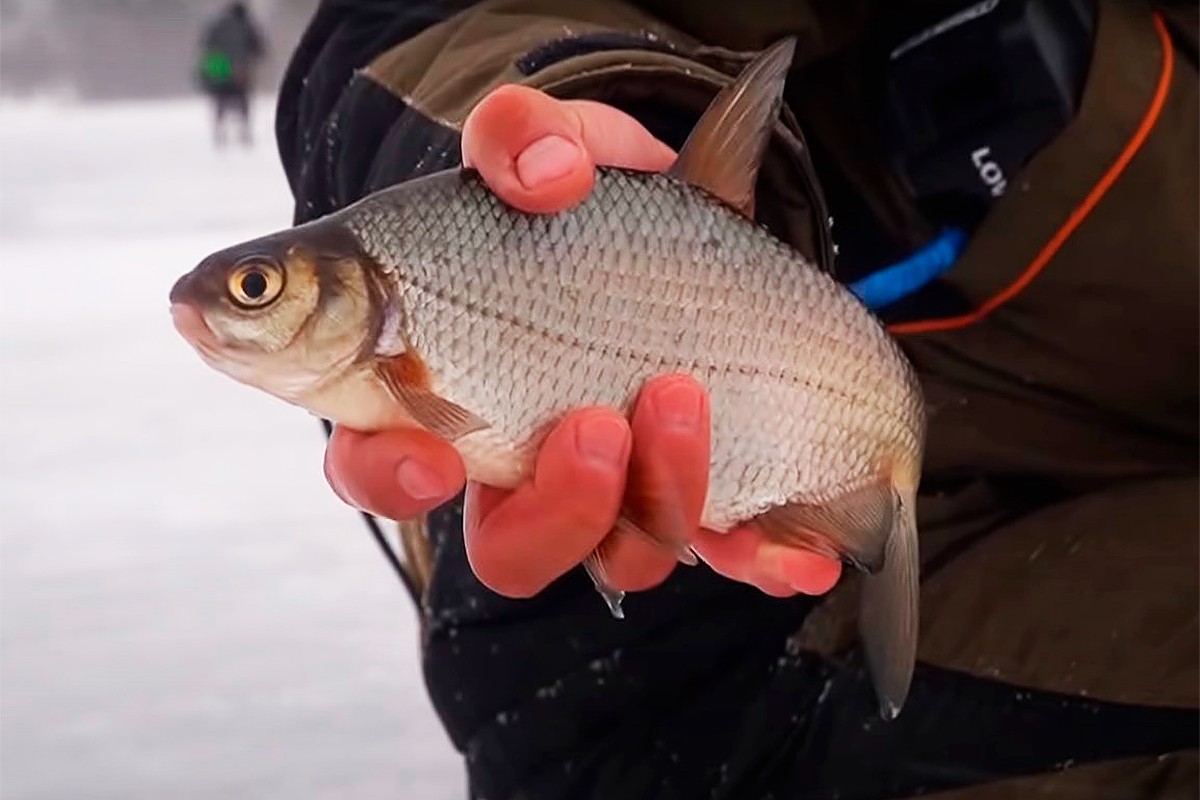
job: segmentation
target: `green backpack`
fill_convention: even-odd
[[[198,68],[198,74],[202,83],[209,86],[218,86],[228,84],[233,78],[233,67],[231,59],[224,53],[213,51],[201,53]]]

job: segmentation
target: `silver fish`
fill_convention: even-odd
[[[210,366],[321,416],[363,431],[419,424],[455,443],[472,480],[510,488],[529,478],[540,442],[550,426],[572,407],[603,404],[627,410],[648,377],[670,372],[690,373],[708,389],[712,410],[710,482],[701,524],[719,532],[752,521],[773,541],[843,559],[865,572],[859,626],[884,717],[899,714],[911,680],[917,638],[918,554],[914,501],[921,470],[926,415],[912,367],[877,319],[842,285],[752,220],[754,181],[779,108],[794,41],[787,39],[767,49],[717,96],[667,174],[601,168],[589,198],[572,209],[553,215],[526,215],[499,202],[473,170],[451,170],[385,189],[324,218],[217,252],[180,279],[170,294],[176,325]],[[644,503],[628,503],[618,524],[645,534],[688,561],[688,530],[652,512],[653,487],[641,487]],[[585,565],[616,610],[621,596],[606,587],[603,560],[594,553]]]

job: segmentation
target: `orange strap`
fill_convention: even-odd
[[[962,328],[980,321],[996,309],[1013,299],[1036,278],[1105,195],[1141,147],[1156,124],[1166,99],[1174,70],[1174,54],[1167,30],[1160,16],[1155,12],[1153,22],[1160,40],[1163,54],[1160,76],[1151,102],[1140,124],[1117,158],[1083,200],[1072,212],[1063,224],[1045,244],[1025,270],[1009,285],[974,310],[958,316],[893,324],[887,327],[890,333],[898,335],[942,331]]]

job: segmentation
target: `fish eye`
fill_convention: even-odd
[[[273,302],[281,294],[284,284],[284,276],[281,268],[275,264],[260,260],[256,260],[239,265],[232,270],[227,281],[227,289],[231,299],[237,305],[244,308],[261,308]]]

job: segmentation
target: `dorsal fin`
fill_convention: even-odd
[[[794,54],[795,37],[787,37],[775,43],[758,55],[737,78],[716,96],[694,128],[669,173],[683,181],[701,187],[752,219],[754,212],[754,190],[760,165],[780,110],[785,79]]]

